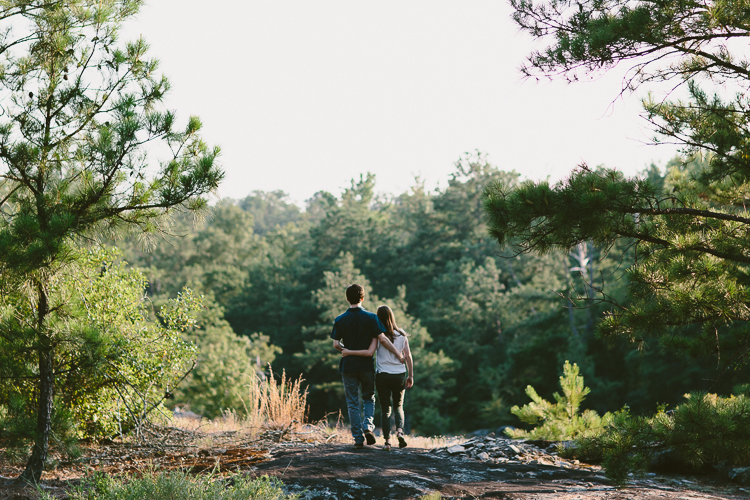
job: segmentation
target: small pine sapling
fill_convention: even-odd
[[[608,413],[601,417],[594,410],[586,410],[579,416],[579,410],[582,402],[590,392],[589,388],[585,387],[583,377],[579,375],[579,367],[566,361],[563,370],[563,374],[560,378],[560,385],[564,394],[553,393],[556,403],[552,403],[540,397],[532,386],[527,386],[526,393],[533,401],[522,407],[514,406],[510,411],[526,423],[537,427],[529,431],[518,429],[506,429],[506,433],[512,438],[521,439],[540,439],[552,441],[561,441],[574,439],[582,434],[598,433],[612,416]]]

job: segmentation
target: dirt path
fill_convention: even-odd
[[[279,447],[273,451],[271,460],[258,464],[253,469],[253,474],[276,476],[283,480],[290,492],[299,493],[301,499],[352,500],[410,499],[432,492],[440,492],[444,498],[463,499],[569,499],[648,500],[652,499],[709,500],[750,498],[750,493],[731,486],[724,487],[697,482],[692,478],[671,477],[634,482],[625,488],[615,488],[600,471],[527,464],[489,464],[470,459],[451,457],[437,457],[426,450],[409,448],[385,452],[377,448],[355,450],[351,445],[328,444],[320,445]]]

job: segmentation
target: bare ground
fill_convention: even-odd
[[[150,468],[190,470],[195,473],[217,468],[225,475],[240,473],[255,476],[267,475],[281,478],[289,493],[299,493],[301,500],[325,499],[333,500],[415,499],[428,493],[440,492],[445,499],[471,499],[656,500],[710,500],[750,498],[750,490],[706,478],[683,476],[653,476],[632,482],[622,488],[617,488],[605,478],[600,468],[583,464],[575,469],[535,464],[494,464],[466,458],[438,456],[425,449],[411,448],[386,452],[377,447],[355,450],[351,445],[337,443],[296,442],[271,445],[259,451],[257,444],[197,450],[180,448],[151,450],[119,445],[92,448],[83,460],[72,463],[61,463],[45,474],[40,488],[59,498],[65,498],[66,488],[95,471],[111,474],[136,473]],[[39,498],[39,488],[15,485],[0,488],[0,500],[29,500]],[[20,473],[21,467],[0,461],[0,476],[13,477]]]

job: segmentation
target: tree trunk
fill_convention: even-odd
[[[32,453],[25,470],[20,477],[23,481],[38,483],[41,477],[47,457],[49,448],[49,439],[51,431],[51,427],[53,404],[54,379],[53,366],[53,354],[51,348],[39,348],[39,395],[35,441]]]
[[[39,338],[38,356],[39,368],[39,393],[35,441],[32,453],[25,470],[21,475],[20,479],[29,482],[38,483],[41,477],[47,457],[49,448],[49,439],[51,432],[54,390],[54,352],[45,330],[47,317],[49,310],[47,292],[41,284],[37,284],[39,296],[37,324],[37,334]]]

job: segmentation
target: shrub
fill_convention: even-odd
[[[217,479],[211,476],[192,476],[182,471],[162,472],[151,471],[140,477],[115,477],[104,475],[95,475],[73,489],[69,494],[70,500],[241,500],[295,500],[297,495],[285,495],[282,489],[282,484],[278,479],[265,476],[256,479],[240,476],[235,476],[229,480]]]
[[[533,401],[521,408],[514,406],[510,411],[524,422],[536,426],[531,432],[519,429],[506,429],[506,434],[513,438],[540,439],[555,441],[570,440],[584,433],[588,434],[600,432],[603,427],[611,418],[611,414],[607,413],[601,418],[594,410],[586,410],[582,414],[578,414],[582,402],[590,392],[589,388],[585,387],[583,377],[579,375],[579,369],[576,363],[572,365],[566,360],[563,370],[563,374],[560,378],[560,385],[564,394],[553,393],[556,403],[551,403],[540,397],[532,386],[527,386],[526,393]]]
[[[577,441],[576,453],[580,456],[603,459],[607,475],[618,482],[624,480],[629,472],[639,472],[655,466],[669,466],[697,470],[707,465],[723,463],[734,465],[750,463],[750,398],[745,395],[721,397],[714,394],[695,393],[686,395],[686,402],[669,411],[663,406],[651,417],[631,416],[626,409],[616,413],[602,433],[581,436]]]
[[[141,425],[153,410],[163,410],[163,401],[189,369],[195,358],[196,346],[181,339],[181,333],[193,327],[193,313],[199,309],[201,300],[187,289],[159,309],[157,321],[142,293],[147,282],[141,272],[128,269],[116,250],[81,250],[73,265],[45,281],[50,293],[51,309],[48,320],[49,340],[54,346],[55,399],[52,416],[53,444],[62,444],[74,438],[110,436]],[[38,401],[38,365],[35,352],[34,329],[26,326],[35,324],[35,305],[18,289],[0,294],[0,326],[6,331],[21,333],[0,336],[0,400],[5,406],[0,412],[0,436],[9,440],[11,446],[24,446],[35,439]]]

